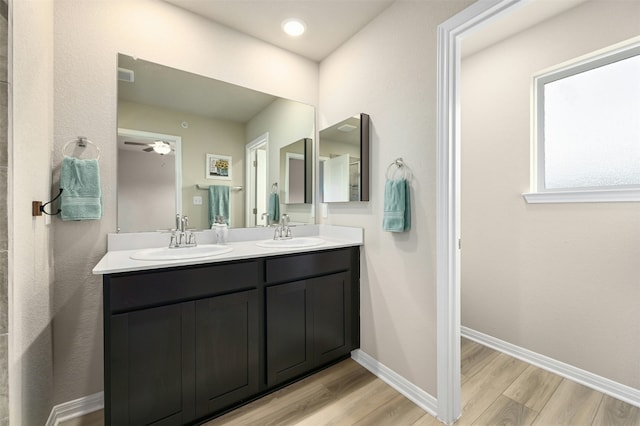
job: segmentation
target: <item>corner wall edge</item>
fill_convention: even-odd
[[[353,360],[362,366],[424,410],[433,417],[437,417],[437,399],[405,378],[389,368],[365,352],[360,349],[352,351],[351,356]]]

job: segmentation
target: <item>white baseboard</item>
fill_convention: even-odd
[[[384,365],[366,353],[359,349],[352,351],[351,355],[352,359],[357,362],[376,376],[388,384],[431,415],[437,418],[437,399],[406,379]]]
[[[104,408],[104,392],[100,392],[94,394],[70,401],[54,406],[47,421],[45,426],[56,426],[63,422]]]
[[[433,416],[437,417],[437,400],[432,396],[373,358],[364,352],[358,349],[351,353],[352,358],[361,365],[402,394],[421,408]],[[45,426],[58,426],[61,422],[69,420],[104,408],[104,392],[98,393],[67,402],[54,406],[47,421]]]
[[[548,357],[520,347],[463,326],[460,331],[462,336],[548,371],[591,388],[598,391],[635,406],[640,407],[640,390],[619,383]],[[438,400],[358,348],[350,354],[352,359],[388,384],[431,415],[437,417]],[[56,426],[63,422],[104,408],[104,393],[101,392],[54,406],[47,421],[45,426]]]
[[[598,391],[640,408],[640,390],[630,387],[551,358],[501,340],[466,327],[462,326],[461,331],[462,336],[521,360]]]

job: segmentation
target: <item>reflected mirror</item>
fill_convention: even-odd
[[[312,164],[313,160],[312,151],[312,139],[305,138],[284,147],[280,149],[280,180],[283,184],[283,197],[280,199],[286,204],[307,204],[312,203]]]
[[[188,215],[191,228],[201,229],[210,228],[210,185],[213,199],[228,191],[228,202],[223,203],[223,212],[232,227],[260,226],[262,213],[266,213],[271,185],[275,184],[284,189],[280,160],[281,149],[295,141],[312,140],[315,132],[315,107],[173,68],[118,54],[118,232],[137,232],[175,228],[176,213]],[[280,213],[288,213],[292,221],[299,224],[314,223],[310,201],[288,205],[282,197]],[[305,158],[305,165],[312,162]]]
[[[369,201],[369,157],[370,147],[369,124],[370,120],[368,114],[360,114],[348,118],[332,126],[320,131],[319,148],[319,165],[318,177],[320,184],[320,197],[323,203],[358,201]]]

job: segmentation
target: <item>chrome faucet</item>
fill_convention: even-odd
[[[188,216],[182,216],[178,213],[176,216],[176,229],[172,231],[171,239],[170,241],[169,248],[193,247],[197,246],[196,240],[196,236],[193,230],[188,229]]]
[[[289,225],[290,220],[289,215],[285,213],[281,215],[281,221],[279,226],[275,228],[274,235],[274,240],[283,240],[292,238],[292,234]]]

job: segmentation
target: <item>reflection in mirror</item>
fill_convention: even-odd
[[[370,148],[369,127],[369,116],[365,114],[360,114],[348,118],[330,127],[320,131],[319,152],[320,166],[318,176],[320,184],[320,196],[323,202],[327,203],[332,202],[369,201],[369,152]]]
[[[117,179],[119,186],[117,196],[118,214],[117,218],[118,232],[151,231],[165,228],[168,221],[174,221],[176,212],[180,213],[182,201],[181,186],[181,137],[161,134],[118,128],[118,164]],[[141,205],[146,207],[140,210]]]
[[[126,144],[127,149],[118,149],[118,227],[121,232],[132,232],[174,228],[176,213],[188,215],[190,226],[197,229],[209,228],[209,186],[229,186],[228,219],[231,227],[260,226],[260,215],[265,208],[270,186],[280,180],[279,149],[293,141],[314,137],[315,112],[313,107],[224,82],[120,54],[118,58],[118,127],[136,133],[162,135],[160,139],[156,137],[128,140],[139,144]],[[282,204],[281,213],[288,213],[295,223],[314,223],[311,205],[298,206]],[[161,155],[153,147],[155,140],[168,141],[179,140],[170,154]],[[173,177],[174,184],[171,189],[168,181],[172,178],[155,176],[153,167],[181,171]],[[248,166],[255,164],[253,156],[261,161],[259,168],[260,178],[256,178]],[[139,180],[146,180],[144,190],[131,184],[131,176],[136,174]],[[161,162],[162,166],[146,166],[151,157]],[[130,160],[131,154],[124,151],[130,150],[145,160]],[[263,141],[258,149],[248,149],[257,140]],[[217,164],[228,164],[229,168],[218,168]],[[171,158],[175,158],[176,164],[170,165]]]
[[[312,203],[312,139],[305,138],[281,148],[280,153],[280,182],[284,183],[283,191],[285,204],[308,204]]]

